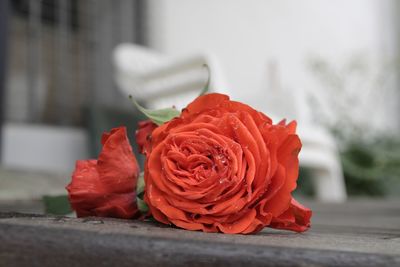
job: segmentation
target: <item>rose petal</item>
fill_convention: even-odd
[[[310,219],[312,215],[312,211],[299,203],[293,198],[291,201],[289,209],[284,213],[278,217],[273,219],[270,226],[274,228],[294,231],[299,232],[303,232],[309,229],[310,225]]]
[[[267,212],[272,213],[274,217],[278,216],[287,210],[289,206],[291,199],[291,192],[295,189],[297,185],[296,183],[298,175],[298,154],[301,147],[301,143],[299,139],[296,135],[290,135],[280,147],[277,153],[278,155],[278,161],[281,165],[285,171],[284,177],[277,177],[274,179],[284,179],[284,183],[277,193],[268,201],[265,208]]]
[[[104,140],[103,147],[97,163],[97,169],[99,173],[99,178],[104,186],[106,192],[119,193],[124,193],[131,190],[133,192],[137,182],[137,178],[139,174],[139,167],[127,137],[126,128],[120,128],[112,129],[111,135],[106,133],[101,140]]]
[[[202,95],[197,98],[184,109],[183,109],[181,117],[184,118],[190,116],[191,116],[205,110],[211,110],[215,108],[223,102],[229,100],[229,97],[225,95],[216,93],[212,93],[210,94]]]

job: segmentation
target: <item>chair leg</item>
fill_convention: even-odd
[[[313,172],[314,186],[316,194],[317,199],[324,202],[344,202],[347,198],[344,180],[342,173],[340,168],[332,168],[330,169],[316,169],[311,172]]]

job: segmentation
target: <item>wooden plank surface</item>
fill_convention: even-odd
[[[207,265],[220,266],[400,266],[400,209],[398,200],[375,201],[357,200],[342,205],[308,203],[314,210],[313,226],[311,230],[302,234],[266,229],[259,234],[246,236],[240,235],[208,234],[182,230],[150,222],[95,218],[82,219],[11,213],[1,213],[0,218],[0,266],[77,266],[82,265],[105,266],[109,265],[118,266],[203,266]]]

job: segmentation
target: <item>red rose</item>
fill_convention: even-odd
[[[209,94],[199,97],[184,110],[180,116],[154,129],[146,144],[145,183],[145,199],[154,218],[160,222],[167,224],[171,223],[179,227],[190,230],[201,230],[207,232],[242,233],[256,233],[266,226],[300,232],[306,230],[310,225],[311,210],[300,205],[292,198],[291,193],[295,188],[298,175],[298,154],[301,148],[300,138],[295,134],[295,121],[286,125],[284,121],[274,126],[270,118],[246,105],[235,101],[230,101],[228,96],[217,94]]]
[[[93,216],[124,218],[131,218],[138,214],[138,210],[136,203],[136,185],[139,172],[139,167],[128,140],[125,127],[112,129],[110,133],[104,133],[102,137],[102,143],[103,147],[98,160],[81,160],[77,161],[75,170],[72,176],[72,181],[66,188],[69,194],[69,199],[72,207],[76,212],[78,217]]]

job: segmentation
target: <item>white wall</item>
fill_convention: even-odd
[[[2,167],[21,170],[34,171],[41,171],[62,174],[69,174],[74,170],[76,160],[85,159],[89,158],[88,144],[89,140],[86,131],[80,128],[76,128],[30,124],[7,123],[2,126],[2,132],[3,140],[1,153],[2,163]]]
[[[395,6],[391,0],[304,0],[300,1],[286,0],[174,0],[150,0],[148,25],[150,46],[171,55],[181,55],[205,51],[215,54],[220,60],[230,87],[232,97],[251,104],[261,109],[265,109],[264,99],[268,96],[267,90],[272,90],[268,75],[268,66],[272,61],[278,70],[282,86],[294,90],[301,87],[315,88],[321,90],[310,75],[306,63],[309,56],[320,55],[329,60],[340,61],[355,53],[361,53],[375,57],[392,57],[396,50]],[[391,107],[387,107],[387,112],[396,115],[399,110],[395,102]],[[399,99],[398,95],[390,99]]]

